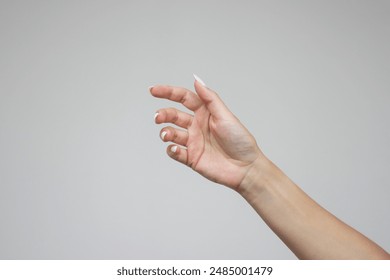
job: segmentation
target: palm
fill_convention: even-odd
[[[211,115],[207,108],[203,107],[195,113],[194,122],[188,130],[189,136],[187,147],[188,155],[188,165],[195,170],[207,178],[215,182],[233,187],[238,186],[245,174],[245,168],[253,162],[257,156],[257,147],[254,139],[239,122],[237,119],[229,120],[221,120],[217,119]]]

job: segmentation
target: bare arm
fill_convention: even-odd
[[[390,255],[375,243],[341,221],[324,209],[308,196],[262,153],[252,135],[229,110],[215,92],[205,86],[203,82],[199,80],[194,83],[196,94],[184,88],[165,86],[155,86],[150,89],[151,94],[158,98],[163,98],[181,103],[194,113],[190,114],[171,108],[160,109],[156,114],[155,119],[156,123],[172,123],[181,128],[168,126],[161,129],[160,136],[163,141],[175,143],[167,147],[167,154],[174,159],[190,167],[208,179],[234,189],[247,200],[266,223],[293,252],[298,258],[305,259],[390,259]]]
[[[239,191],[268,225],[291,250],[299,259],[390,259],[389,254],[376,244],[360,233],[344,223],[319,205],[290,180],[281,170],[268,160],[264,158],[264,162],[257,162],[244,179]]]

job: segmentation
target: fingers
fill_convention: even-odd
[[[174,159],[186,165],[187,165],[188,154],[187,149],[184,148],[179,146],[177,146],[180,145],[185,146],[187,145],[188,137],[188,133],[184,131],[170,127],[165,127],[167,128],[162,129],[160,135],[160,136],[164,142],[168,141],[172,141],[178,145],[171,145],[168,146],[166,151],[169,156]]]
[[[198,109],[203,105],[206,105],[207,108],[214,117],[221,119],[229,119],[234,118],[234,116],[220,98],[217,93],[210,89],[195,75],[194,76],[196,80],[194,85],[197,94],[194,93],[184,88],[169,86],[160,85],[154,86],[149,88],[151,94],[155,97],[160,98],[164,98],[173,101],[181,103],[190,110],[195,112]]]
[[[187,131],[181,130],[171,127],[164,127],[160,132],[160,137],[164,142],[168,142],[169,141],[177,144],[183,146],[187,146],[189,135]]]
[[[181,103],[187,108],[192,111],[196,110],[204,104],[202,102],[196,94],[184,88],[169,86],[154,86],[150,88],[150,92],[154,97],[161,98],[169,99],[169,100]]]
[[[166,123],[172,123],[180,127],[185,128],[189,128],[191,125],[193,120],[193,116],[187,113],[181,111],[175,108],[164,108],[166,109],[161,109],[156,113],[155,117],[155,121],[157,124]]]
[[[220,119],[229,119],[234,118],[233,114],[230,111],[220,98],[217,93],[207,87],[206,86],[203,81],[202,81],[195,75],[194,74],[195,79],[196,79],[194,84],[195,88],[196,91],[199,97],[213,116]]]
[[[167,154],[172,158],[184,164],[187,164],[187,159],[188,155],[187,150],[176,145],[171,145],[167,147]]]

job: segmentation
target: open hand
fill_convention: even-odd
[[[168,126],[163,128],[159,135],[165,143],[169,141],[175,143],[167,147],[167,152],[170,157],[190,167],[205,177],[217,183],[223,184],[236,190],[255,161],[260,157],[264,157],[257,145],[255,139],[225,105],[216,93],[204,85],[202,81],[195,76],[196,80],[194,84],[196,93],[184,88],[169,86],[157,85],[150,88],[150,92],[154,97],[166,99],[180,103],[193,112],[193,115],[181,111],[175,108],[164,108],[157,111],[155,118],[156,124],[171,123],[184,129]]]

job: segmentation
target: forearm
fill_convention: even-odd
[[[262,158],[249,170],[238,191],[245,198],[268,225],[293,252],[299,259],[388,259],[389,255],[383,249],[367,238],[335,217],[319,205],[306,194],[269,160]]]

